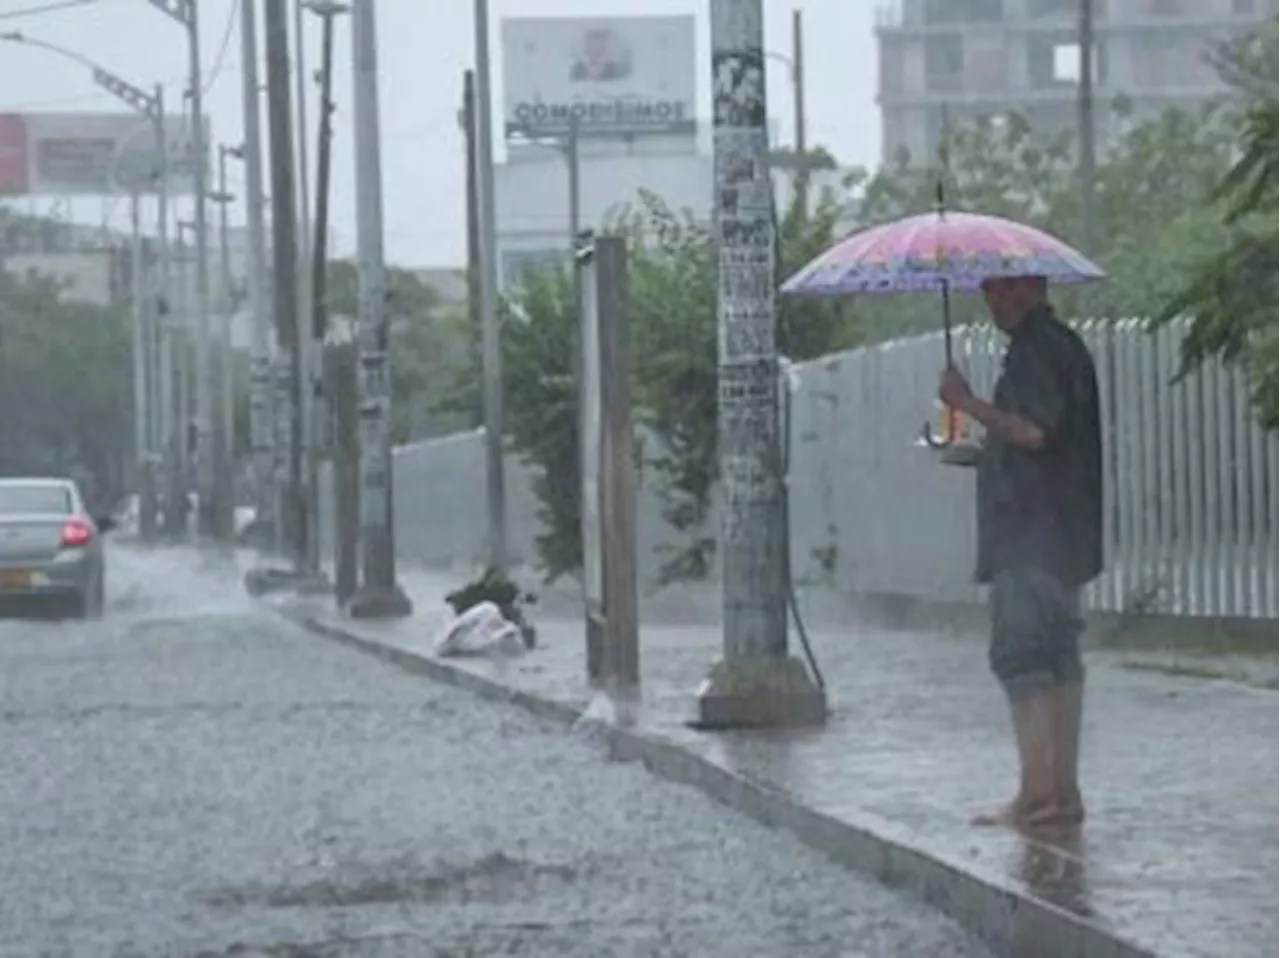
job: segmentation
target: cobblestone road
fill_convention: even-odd
[[[418,678],[291,628],[237,596],[237,588],[185,573],[183,564],[123,553],[114,557],[112,607],[102,623],[0,622],[0,955],[7,956],[202,956],[560,956],[726,956],[981,956],[987,952],[945,918],[830,864],[784,836],[733,815],[690,790],[653,779],[637,766],[608,763],[588,738]]]

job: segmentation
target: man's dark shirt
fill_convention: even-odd
[[[1100,408],[1094,363],[1086,346],[1070,328],[1058,321],[1049,305],[1035,307],[1013,332],[993,398],[994,406],[1033,422],[1045,433],[1041,449],[1029,450],[1004,442],[989,434],[977,477],[978,582],[989,582],[996,572],[1023,566],[1036,566],[1072,586],[1081,586],[1099,575],[1103,566],[1101,438]]]

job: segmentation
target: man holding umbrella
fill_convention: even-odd
[[[1080,589],[1102,569],[1102,490],[1100,406],[1094,363],[1080,337],[1057,319],[1047,299],[1047,283],[1083,283],[1105,279],[1105,271],[1063,241],[1033,227],[996,216],[945,210],[940,182],[937,209],[857,231],[812,261],[783,284],[783,294],[818,297],[940,292],[946,359],[938,398],[984,427],[987,436],[978,458],[978,580],[990,585],[991,667],[1010,699],[1021,772],[1018,793],[1008,805],[975,818],[975,823],[1029,827],[1080,823],[1085,815],[1077,775],[1084,672],[1080,660]],[[990,402],[975,396],[952,360],[950,293],[981,290],[996,326],[1010,338],[1001,374]],[[952,447],[952,435],[936,441],[926,425],[925,444],[953,454],[972,450]],[[970,464],[967,457],[942,459],[953,464]]]
[[[1085,815],[1077,775],[1084,675],[1078,640],[1083,629],[1078,592],[1102,570],[1101,422],[1095,367],[1087,347],[1070,328],[1058,320],[1047,300],[1044,276],[1013,276],[983,280],[981,288],[995,325],[1010,338],[1001,373],[990,402],[974,395],[965,377],[952,365],[943,374],[938,398],[984,426],[986,439],[978,468],[977,580],[990,585],[991,628],[990,665],[1009,698],[1020,763],[1019,791],[1008,805],[977,817],[974,824],[1003,824],[1021,827],[1079,824]]]

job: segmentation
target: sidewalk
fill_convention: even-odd
[[[976,894],[1016,912],[1009,890],[1031,897],[1044,916],[1043,933],[1066,934],[1054,916],[1071,912],[1093,945],[1040,944],[1028,953],[1096,955],[1098,929],[1117,944],[1108,954],[1177,958],[1269,955],[1277,939],[1277,694],[1240,685],[1115,668],[1102,652],[1092,657],[1082,762],[1091,817],[1082,843],[1069,849],[1028,842],[1006,831],[970,828],[970,811],[1007,797],[1016,774],[1007,717],[979,643],[910,633],[820,632],[811,638],[829,687],[833,716],[824,730],[786,734],[701,734],[688,729],[695,690],[720,650],[717,628],[664,626],[644,628],[641,640],[643,691],[640,736],[673,745],[757,787],[842,824],[878,844],[885,873],[916,872],[934,903]],[[505,663],[478,659],[448,660],[448,667],[580,711],[588,705],[582,625],[570,619],[538,618],[539,646],[529,657]],[[308,615],[361,639],[428,658],[448,580],[405,570],[403,583],[418,607],[414,619],[385,624],[342,621],[324,605],[308,604]],[[929,868],[904,865],[917,857],[932,863]],[[989,913],[983,923],[1013,919]],[[955,906],[973,916],[973,903]]]

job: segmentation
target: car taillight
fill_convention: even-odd
[[[94,530],[91,524],[81,519],[71,519],[63,527],[61,541],[63,547],[81,547],[86,545],[93,539]]]

